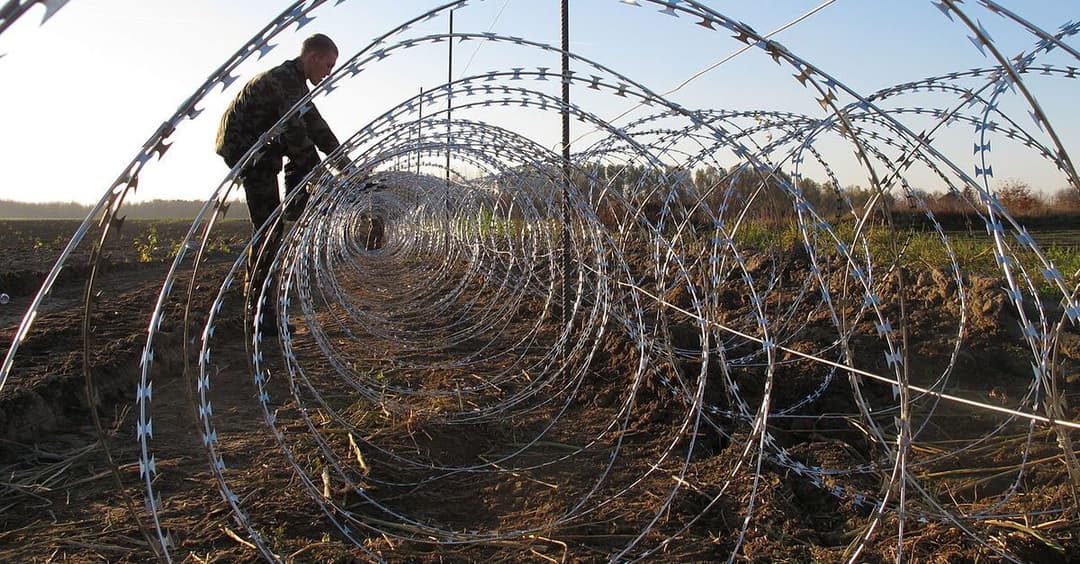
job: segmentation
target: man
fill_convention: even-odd
[[[230,168],[302,98],[310,92],[307,82],[317,86],[330,72],[338,59],[338,48],[330,38],[322,34],[315,34],[304,41],[299,56],[253,78],[232,101],[222,117],[216,141],[216,151]],[[280,134],[270,141],[240,173],[254,232],[261,227],[280,204],[277,177],[285,157],[285,186],[287,193],[295,192],[301,180],[319,163],[316,147],[326,155],[337,149],[340,143],[312,103],[302,115],[294,114],[285,124]],[[257,295],[266,278],[270,263],[280,244],[282,229],[279,225],[255,241],[248,257],[248,278],[253,296]],[[306,202],[307,194],[302,192],[296,203],[286,210],[286,218],[297,219]],[[272,325],[272,316],[264,316],[264,321]]]

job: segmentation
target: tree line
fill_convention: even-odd
[[[748,218],[786,218],[794,213],[791,192],[796,191],[820,213],[845,213],[853,209],[861,213],[874,198],[874,190],[856,185],[842,187],[804,177],[795,180],[783,171],[757,171],[748,166],[726,169],[713,166],[697,167],[690,173],[671,167],[664,169],[628,164],[591,163],[584,167],[584,175],[604,186],[615,189],[629,197],[638,194],[653,198],[665,196],[656,192],[656,187],[693,187],[697,195],[704,195],[706,205],[748,205]],[[1022,180],[1006,179],[992,187],[999,203],[1014,216],[1036,216],[1080,213],[1080,191],[1069,185],[1052,193],[1039,192]],[[885,207],[898,212],[910,211],[922,206],[936,213],[969,214],[985,207],[978,196],[969,186],[960,192],[938,191],[915,189],[913,195],[907,196],[897,190],[881,195],[876,201],[876,209]],[[578,186],[589,184],[578,178]]]
[[[36,203],[0,200],[0,219],[83,219],[91,210],[93,206],[70,202],[52,202]],[[193,219],[206,202],[191,200],[162,200],[158,199],[144,202],[132,202],[124,205],[121,215],[134,219],[151,219],[155,220],[176,219]],[[230,206],[227,218],[232,219],[247,219],[247,208],[242,202]]]

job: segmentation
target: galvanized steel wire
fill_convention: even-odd
[[[987,56],[990,64],[866,93],[701,1],[623,0],[611,10],[650,9],[762,52],[789,71],[822,113],[685,107],[649,88],[650,81],[532,39],[485,32],[414,34],[412,26],[470,8],[471,1],[448,2],[405,22],[354,54],[267,133],[267,141],[309,103],[411,49],[440,53],[448,40],[525,53],[542,62],[566,54],[574,70],[569,77],[537,64],[485,70],[421,91],[357,130],[302,183],[311,197],[300,220],[287,224],[276,214],[264,229],[285,226],[286,235],[265,288],[243,287],[245,252],[224,272],[203,268],[208,243],[238,188],[237,172],[259,155],[260,142],[221,180],[180,246],[148,322],[137,393],[139,461],[147,521],[166,560],[175,557],[175,542],[159,519],[166,502],[156,485],[154,394],[162,326],[179,323],[203,447],[225,504],[265,559],[279,560],[245,505],[219,444],[222,420],[214,411],[214,391],[221,370],[214,351],[230,347],[216,329],[243,317],[248,377],[282,459],[324,514],[326,531],[364,548],[369,535],[448,545],[530,537],[584,520],[646,490],[663,501],[607,559],[644,561],[678,539],[698,518],[661,533],[657,521],[687,490],[700,436],[719,435],[738,455],[723,482],[710,484],[705,516],[745,477],[753,479],[731,558],[735,558],[754,519],[763,472],[783,470],[872,516],[848,554],[854,562],[869,543],[894,535],[896,560],[904,559],[905,525],[937,520],[957,527],[1006,560],[1017,557],[988,542],[973,524],[1009,513],[1008,502],[1020,493],[1033,437],[1050,432],[1059,445],[1074,493],[1046,513],[1075,516],[1080,474],[1071,440],[1080,423],[1068,416],[1061,367],[1053,361],[1059,336],[1080,322],[1078,289],[1000,201],[993,184],[991,140],[1020,144],[1058,169],[1075,190],[1080,186],[1071,156],[1025,81],[1034,72],[1075,85],[1077,22],[1046,32],[992,1],[933,3]],[[906,175],[917,166],[931,171],[963,207],[983,220],[1031,370],[1022,395],[1003,405],[954,393],[955,366],[968,345],[970,282],[945,229]],[[597,453],[588,483],[568,487],[552,521],[472,529],[411,515],[399,498],[385,499],[379,492],[416,490],[463,476],[534,476]],[[111,237],[122,221],[124,200],[179,126],[201,117],[198,104],[214,87],[231,85],[241,62],[269,51],[273,38],[341,4],[310,0],[296,2],[232,55],[153,133],[80,227],[32,304],[0,371],[0,387],[8,384],[35,317],[75,248]],[[899,266],[906,240],[894,228],[883,245],[872,226],[889,193],[923,212],[948,263],[940,272],[955,291],[946,298],[955,313],[941,337],[950,343],[944,363],[913,367],[907,327],[922,303],[909,291],[917,276]],[[476,425],[531,420],[530,433],[496,456],[446,460],[385,441],[356,419],[362,411],[468,434]],[[955,503],[938,494],[925,471],[1018,428],[1025,434],[1009,486],[981,507]],[[776,423],[824,416],[849,421],[867,443],[870,460],[850,465],[815,464],[777,439]],[[569,160],[509,125],[484,120],[490,108],[512,108],[557,118],[565,111],[596,139],[576,142]],[[622,341],[632,353],[624,383],[601,422],[579,420],[604,339]],[[625,445],[645,389],[659,386],[672,422],[646,455]],[[930,452],[912,449],[928,431],[959,412],[988,420],[979,435]],[[838,141],[872,179],[870,203],[852,203],[833,167]],[[1032,48],[1022,54],[1001,53],[974,16],[990,12],[1030,34]],[[778,209],[769,228],[794,234],[783,253],[746,242],[760,208]],[[626,123],[611,123],[595,96],[638,101],[651,111]],[[977,167],[935,140],[951,127],[972,128]],[[275,332],[242,307],[239,291],[256,293],[278,319]],[[794,365],[817,378],[810,390],[778,400]],[[825,170],[828,208],[804,191],[803,170]],[[324,494],[324,482],[343,484],[364,506],[363,512]],[[595,97],[566,106],[557,91],[562,84]],[[558,452],[538,447],[574,431],[579,442]],[[365,245],[373,216],[384,224],[382,246]],[[195,283],[219,288],[211,304],[193,301]],[[4,7],[1,32],[33,2]],[[612,176],[597,164],[644,171],[638,178]],[[170,319],[168,303],[185,303],[184,319]],[[834,412],[836,394],[849,398],[850,412]],[[1005,101],[1020,102],[1026,114],[1004,113]],[[694,172],[708,167],[725,172],[702,180]],[[269,385],[284,372],[287,387]]]

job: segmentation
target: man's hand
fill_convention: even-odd
[[[349,160],[344,155],[336,159],[333,164],[328,165],[328,169],[332,171],[335,179],[338,183],[343,183],[347,182],[351,185],[359,185],[364,184],[370,174],[370,170],[359,166],[354,162]]]
[[[326,164],[327,169],[338,181],[348,177],[350,172],[354,171],[355,167],[346,154],[342,154],[332,159],[327,159]]]

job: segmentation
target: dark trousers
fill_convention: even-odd
[[[284,153],[279,147],[271,146],[264,151],[262,156],[242,170],[241,175],[254,235],[268,220],[281,203],[278,187],[278,175],[281,170]],[[266,282],[271,263],[281,244],[283,229],[280,220],[268,227],[253,243],[247,258],[247,276],[249,287],[249,305],[254,307],[262,286]],[[291,159],[284,164],[286,191],[292,192],[313,167],[315,163],[299,163]],[[286,210],[285,216],[290,219],[296,219],[302,211],[307,198],[306,192]],[[271,311],[264,306],[264,311]]]
[[[373,250],[382,248],[383,244],[384,229],[384,225],[381,217],[372,215],[374,216],[369,216],[369,228],[366,246],[366,250]]]

